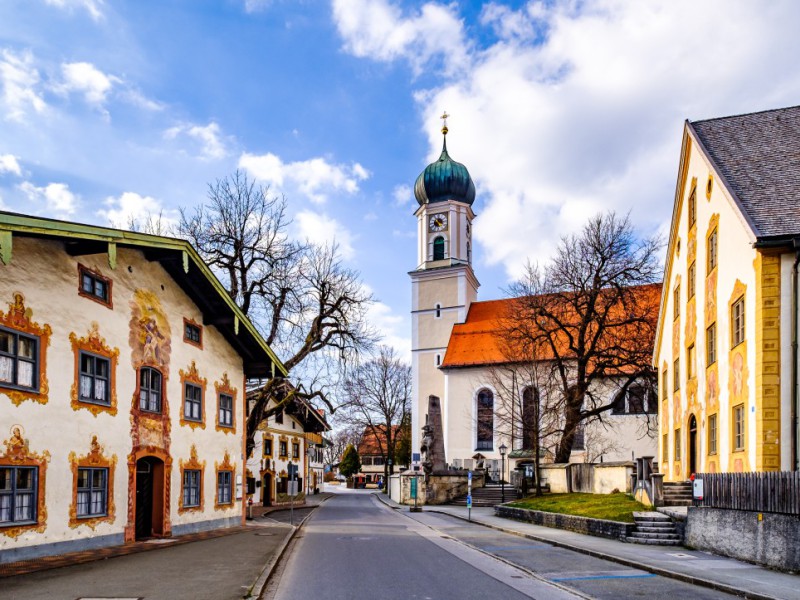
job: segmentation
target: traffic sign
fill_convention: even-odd
[[[469,471],[468,474],[468,481],[471,482],[473,478],[473,474],[472,471]]]
[[[470,508],[471,508],[472,504],[472,496],[471,494],[467,496],[467,507]]]

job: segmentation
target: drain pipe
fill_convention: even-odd
[[[795,259],[792,269],[792,292],[791,315],[792,340],[791,345],[792,352],[791,377],[791,422],[792,426],[791,441],[792,470],[798,471],[798,356],[798,267],[800,263],[800,239],[795,238],[793,242],[795,249]]]

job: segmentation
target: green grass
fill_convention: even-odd
[[[646,511],[650,509],[624,493],[602,494],[573,493],[571,494],[549,494],[539,497],[532,497],[509,504],[513,507],[601,519],[630,523],[634,522],[632,512],[637,511]]]

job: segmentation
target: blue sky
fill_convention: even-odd
[[[371,316],[391,344],[407,350],[410,336],[408,271],[416,266],[413,180],[441,148],[439,113],[450,112],[450,155],[467,165],[478,187],[475,262],[483,299],[496,298],[527,259],[546,260],[559,236],[576,230],[592,213],[609,208],[629,212],[642,235],[665,231],[671,213],[682,121],[799,104],[800,4],[794,2],[654,1],[484,2],[454,3],[383,0],[171,0],[115,2],[108,0],[4,0],[0,5],[0,204],[4,209],[107,225],[156,211],[173,220],[178,209],[203,202],[207,183],[241,168],[288,198],[295,236],[323,240],[336,236],[348,264],[358,269],[379,300]]]

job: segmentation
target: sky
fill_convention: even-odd
[[[369,316],[389,344],[410,356],[410,282],[407,273],[416,267],[416,205],[411,188],[417,176],[441,151],[441,112],[449,113],[448,149],[453,159],[466,164],[477,186],[474,267],[481,286],[478,299],[498,299],[527,261],[547,261],[560,236],[576,232],[590,216],[607,209],[629,214],[640,236],[666,233],[670,224],[683,122],[800,104],[800,35],[800,4],[794,0],[762,2],[740,0],[431,2],[385,0],[1,0],[0,5],[0,209],[102,225],[122,225],[152,213],[174,222],[179,210],[204,203],[208,184],[241,169],[288,200],[294,237],[322,242],[337,240],[346,264],[358,270],[377,300]]]

